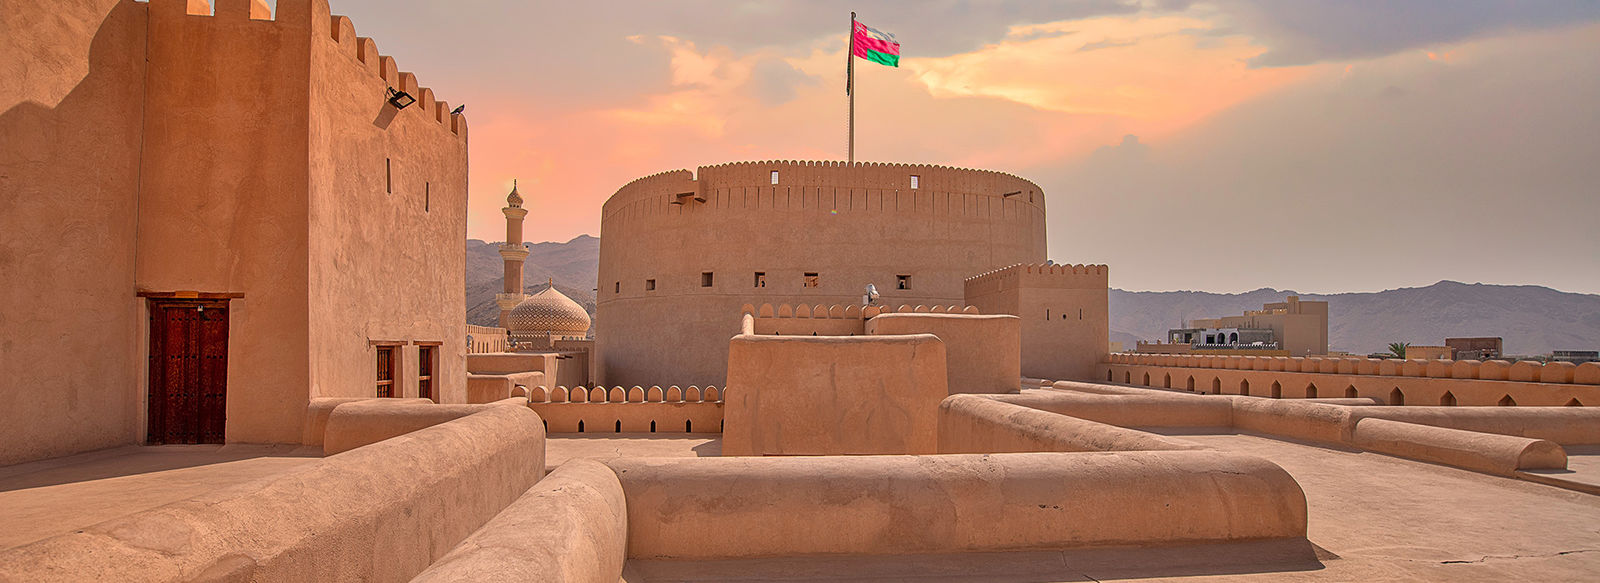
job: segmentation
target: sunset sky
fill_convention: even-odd
[[[563,241],[580,234],[599,235],[600,205],[625,182],[648,173],[739,160],[844,158],[846,148],[844,70],[849,11],[903,43],[901,69],[857,61],[857,154],[861,160],[945,164],[1007,171],[1032,179],[1048,193],[1050,256],[1058,262],[1110,264],[1114,288],[1237,292],[1267,286],[1310,292],[1371,291],[1451,280],[1549,286],[1568,291],[1600,294],[1600,2],[1436,0],[999,1],[529,2],[506,0],[332,0],[332,7],[451,105],[466,103],[471,132],[469,237],[502,240],[501,205],[514,177],[531,207],[527,239]]]

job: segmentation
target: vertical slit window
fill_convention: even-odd
[[[386,193],[393,193],[392,172],[392,160],[386,157],[385,164]]]
[[[425,181],[424,212],[430,212],[431,194],[431,183]]]

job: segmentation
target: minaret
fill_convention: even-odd
[[[515,179],[513,188],[507,197],[508,206],[501,209],[506,218],[507,227],[505,243],[500,247],[499,252],[504,261],[504,284],[503,293],[497,294],[496,299],[500,309],[499,326],[505,329],[509,312],[527,297],[523,292],[523,264],[529,252],[523,245],[523,221],[528,211],[522,207],[523,200],[517,190]]]

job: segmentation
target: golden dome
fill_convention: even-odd
[[[552,286],[523,300],[510,311],[507,317],[507,329],[514,333],[551,333],[555,335],[585,335],[590,326],[591,320],[585,309],[579,304],[558,291]]]

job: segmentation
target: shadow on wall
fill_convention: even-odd
[[[134,443],[136,358],[139,302],[133,296],[134,257],[127,243],[133,236],[143,98],[143,5],[124,0],[111,6],[67,5],[53,19],[16,29],[14,42],[35,52],[21,56],[23,70],[39,68],[33,80],[0,90],[0,94],[19,99],[0,114],[0,250],[0,270],[8,284],[0,287],[0,305],[7,306],[0,322],[0,342],[7,354],[0,367],[8,392],[49,385],[51,391],[31,391],[28,399],[0,414],[0,443],[34,445],[6,448],[0,455],[0,465]],[[74,22],[95,31],[88,47],[87,75],[69,80],[81,70],[69,64],[81,62]],[[74,83],[53,107],[32,100],[48,96],[52,80]],[[18,0],[0,0],[0,10],[41,10],[17,7]]]

